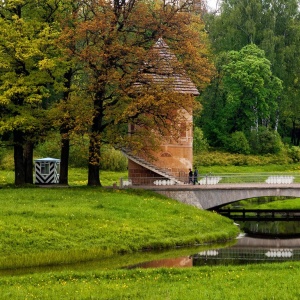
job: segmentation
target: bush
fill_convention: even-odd
[[[35,151],[34,154],[36,158],[52,157],[53,158],[60,158],[60,135],[55,133],[54,133],[48,136],[44,142],[40,143],[35,147]]]
[[[293,162],[297,163],[295,162],[300,162],[300,147],[296,146],[293,146],[288,149],[288,155],[293,161]]]
[[[13,149],[8,147],[4,144],[0,142],[0,169],[3,170],[14,170],[14,164],[13,153]]]
[[[253,131],[251,134],[249,143],[251,148],[251,152],[254,154],[258,154],[262,155],[267,154],[277,154],[281,152],[284,148],[280,135],[276,131],[272,130],[267,129],[269,128],[264,127],[260,127],[258,131]]]
[[[69,167],[82,168],[86,168],[88,165],[88,152],[89,140],[87,136],[80,137],[75,137],[71,139],[70,151],[69,162]],[[120,171],[125,171],[127,168],[127,160],[121,153],[110,146],[104,145],[101,150],[101,170]],[[39,144],[36,148],[35,152],[35,156],[42,157],[47,157],[60,158],[60,134],[54,133],[43,143]]]
[[[240,131],[235,131],[237,132],[232,133],[230,137],[227,142],[226,148],[229,152],[243,154],[249,154],[250,152],[250,147],[247,139],[244,133]]]
[[[123,171],[127,170],[128,163],[127,159],[120,151],[116,150],[110,146],[105,146],[102,151],[101,158],[101,170],[119,171]]]
[[[269,165],[273,164],[280,165],[288,164],[293,162],[291,158],[283,152],[279,155],[272,154],[264,155],[254,155],[234,154],[226,152],[216,151],[212,151],[208,152],[202,152],[194,156],[194,164],[198,166],[258,166]]]
[[[208,148],[208,142],[204,137],[202,129],[198,127],[196,127],[194,128],[193,137],[193,150],[196,154],[201,152],[202,151],[206,151]]]

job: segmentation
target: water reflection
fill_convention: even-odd
[[[293,238],[300,237],[300,221],[282,221],[266,222],[262,221],[258,222],[252,221],[248,221],[246,222],[240,222],[240,228],[245,232],[252,235],[261,236],[267,236],[275,238],[288,238],[286,237]]]
[[[300,238],[294,239],[272,239],[251,237],[245,235],[238,238],[236,243],[233,246],[216,248],[203,251],[187,256],[176,258],[151,261],[151,262],[140,263],[129,267],[130,268],[147,268],[170,267],[188,267],[208,265],[235,265],[271,262],[294,261],[300,261]]]
[[[234,246],[227,248],[223,248],[207,251],[203,251],[193,255],[193,266],[210,265],[215,265],[220,264],[224,265],[235,264],[244,264],[268,262],[293,261],[300,261],[300,239],[267,239],[246,236],[237,240],[237,242]]]
[[[27,274],[55,272],[62,272],[67,270],[78,271],[109,270],[135,267],[145,265],[145,267],[150,267],[154,268],[159,267],[191,267],[193,262],[191,253],[193,254],[208,250],[211,248],[224,248],[232,245],[236,242],[233,240],[227,242],[202,245],[191,247],[179,247],[174,249],[155,251],[141,251],[129,254],[116,255],[112,256],[95,258],[95,259],[91,261],[49,266],[26,267],[13,269],[0,269],[0,276],[14,276]]]
[[[128,267],[128,269],[137,268],[158,268],[162,267],[167,268],[175,268],[192,267],[193,265],[193,260],[194,262],[193,256],[185,256],[183,257],[167,259],[156,260],[148,262],[146,262],[138,264]]]

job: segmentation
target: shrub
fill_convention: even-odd
[[[251,152],[254,154],[262,154],[260,155],[269,154],[277,154],[281,152],[284,148],[280,135],[275,131],[262,126],[263,127],[260,127],[258,131],[253,131],[251,134],[249,143],[251,148]]]
[[[39,158],[48,157],[56,158],[60,158],[60,135],[55,133],[48,135],[48,138],[43,142],[38,144],[35,149],[35,157]]]
[[[226,148],[229,152],[243,154],[249,154],[250,152],[250,147],[247,139],[245,135],[242,131],[237,131],[233,133],[232,133],[230,137],[227,142]]]
[[[297,163],[295,162],[300,162],[300,147],[296,146],[291,146],[293,147],[288,148],[288,155],[293,161],[293,162]]]
[[[116,150],[110,146],[105,146],[102,151],[101,158],[101,169],[103,170],[120,171],[124,171],[127,169],[128,163],[127,159],[120,151]]]
[[[208,148],[208,142],[206,138],[204,138],[203,132],[201,128],[197,127],[194,128],[193,137],[193,150],[195,154],[199,153],[202,151],[206,151]]]
[[[3,170],[14,170],[14,169],[13,150],[2,143],[0,143],[0,169]]]
[[[69,165],[70,167],[85,168],[88,166],[88,152],[89,140],[87,136],[78,136],[72,138],[70,148]],[[110,146],[106,145],[102,147],[101,154],[101,170],[121,171],[125,171],[127,168],[127,160],[121,153]],[[45,142],[38,145],[35,152],[35,156],[42,157],[49,157],[60,158],[60,135],[54,132]]]
[[[216,151],[212,151],[208,152],[202,152],[194,156],[194,164],[200,166],[259,166],[275,164],[278,165],[282,165],[292,163],[292,159],[287,155],[283,152],[278,155],[274,154],[262,155],[254,155],[234,154],[226,152]]]

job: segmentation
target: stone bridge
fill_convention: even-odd
[[[150,186],[142,188],[152,190],[158,193],[177,200],[184,203],[195,206],[201,209],[210,209],[215,208],[244,199],[254,198],[254,197],[277,196],[300,197],[300,183],[286,184],[277,184],[255,183],[250,184],[228,184],[206,185],[184,185],[162,186]]]

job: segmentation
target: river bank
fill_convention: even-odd
[[[108,257],[118,254],[132,253],[142,250],[172,249],[178,247],[200,245],[234,239],[238,234],[239,230],[232,221],[211,212],[200,210],[148,191],[101,189],[103,188],[54,188],[50,189],[38,188],[2,188],[0,195],[0,222],[1,227],[0,236],[1,241],[0,252],[0,269],[17,268],[67,264],[94,260]]]
[[[118,269],[118,266],[131,264],[124,252],[137,253],[135,264],[146,259],[151,261],[151,252],[141,252],[137,249],[150,248],[175,247],[197,243],[205,244],[198,251],[210,249],[209,243],[214,240],[224,240],[234,238],[239,231],[232,221],[210,212],[205,212],[163,197],[157,197],[152,193],[85,188],[52,189],[27,188],[23,189],[2,188],[0,195],[1,254],[2,274],[0,278],[1,299],[190,299],[299,299],[298,283],[300,278],[298,262],[247,266],[212,266],[183,269]],[[41,272],[34,268],[20,272],[18,276],[4,272],[4,268],[22,268],[30,266],[55,265],[59,268]],[[72,263],[87,260],[91,263],[100,258],[101,268],[95,265],[91,270],[76,269],[71,270],[66,267]],[[191,249],[179,253],[174,249],[175,253],[161,254],[161,258],[192,253]],[[123,261],[121,265],[116,257]]]

